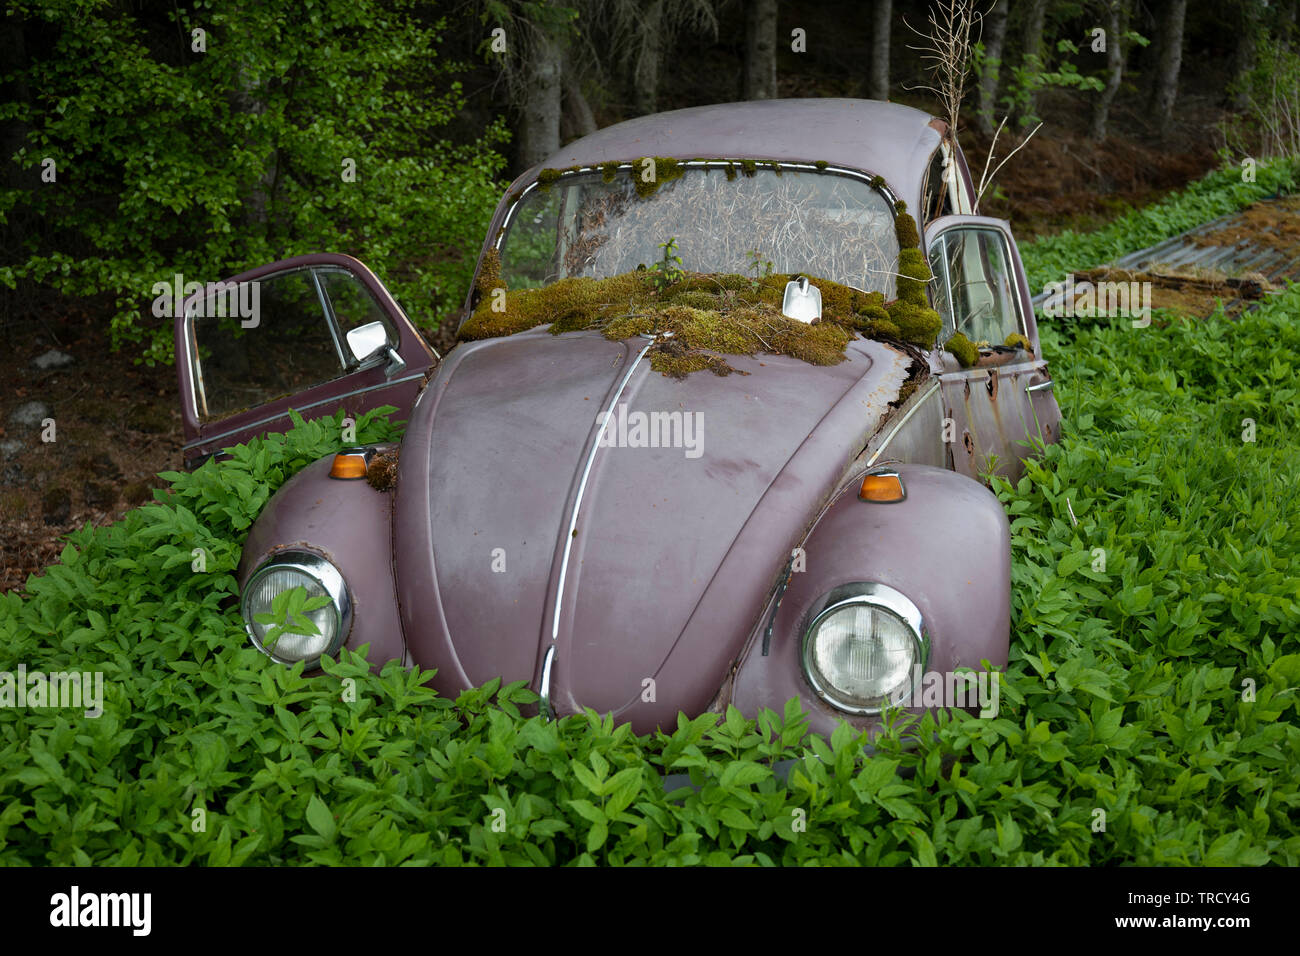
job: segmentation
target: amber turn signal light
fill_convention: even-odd
[[[359,450],[350,450],[336,453],[330,471],[330,478],[348,480],[366,478],[368,467],[366,452]]]
[[[859,494],[860,500],[875,502],[894,502],[902,500],[906,497],[900,474],[893,471],[880,471],[864,475]]]

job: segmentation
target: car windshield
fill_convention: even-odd
[[[528,191],[515,208],[500,246],[502,277],[507,288],[533,288],[571,277],[604,278],[651,266],[664,255],[661,244],[673,239],[684,270],[749,275],[805,273],[894,299],[898,248],[893,213],[885,196],[862,179],[835,173],[763,166],[743,172],[736,165],[678,166],[654,185],[641,182],[642,166],[634,163],[610,173],[573,173]]]

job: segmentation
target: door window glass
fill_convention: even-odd
[[[207,421],[232,415],[338,378],[344,372],[339,345],[325,313],[310,270],[302,269],[230,286],[204,300],[193,320],[199,419]],[[240,308],[229,307],[237,295]]]
[[[338,326],[340,337],[344,345],[344,354],[350,367],[357,364],[346,344],[347,333],[353,329],[377,321],[382,323],[388,335],[388,344],[396,348],[399,343],[397,333],[391,320],[367,287],[355,274],[343,269],[322,269],[317,272]]]
[[[1019,312],[1014,276],[1003,234],[993,229],[963,227],[948,230],[931,245],[930,256],[935,305],[944,321],[944,337],[961,331],[976,345],[1001,345],[1011,333],[1024,333]]]

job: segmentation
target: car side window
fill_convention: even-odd
[[[204,421],[222,418],[338,378],[344,371],[341,348],[327,316],[311,270],[301,269],[268,277],[244,284],[243,297],[257,304],[250,317],[244,318],[244,311],[221,307],[216,297],[205,299],[193,319],[193,342],[196,354],[196,395],[199,417]]]
[[[935,306],[944,321],[944,338],[960,331],[976,345],[1002,345],[1009,334],[1025,332],[1019,311],[1014,277],[1004,236],[998,230],[972,227],[949,229],[936,239],[930,248],[930,266],[935,278],[932,285]]]
[[[353,329],[377,321],[382,323],[387,333],[389,346],[397,347],[399,343],[398,333],[391,320],[366,286],[355,274],[345,269],[331,268],[317,270],[322,289],[337,326],[341,340],[346,344],[347,333]],[[350,367],[354,367],[357,363],[345,347],[344,353]]]

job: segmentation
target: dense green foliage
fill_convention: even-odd
[[[415,315],[431,318],[461,302],[499,188],[493,181],[502,161],[490,148],[503,134],[495,125],[476,143],[452,145],[446,131],[463,101],[452,63],[438,59],[440,27],[421,0],[322,0],[290,5],[225,5],[200,2],[154,14],[117,5],[21,0],[7,12],[26,23],[30,64],[20,71],[5,63],[6,79],[29,94],[0,104],[0,123],[11,121],[26,133],[16,162],[27,171],[25,183],[0,192],[0,222],[29,222],[21,247],[0,261],[0,283],[38,282],[72,295],[112,294],[114,340],[140,342],[150,362],[170,357],[171,323],[149,315],[153,284],[180,273],[189,281],[210,282],[289,255],[323,251],[345,252],[368,262]]]
[[[1295,191],[1300,170],[1300,160],[1279,160],[1256,167],[1254,182],[1244,182],[1242,167],[1232,166],[1217,170],[1157,203],[1131,211],[1098,230],[1083,234],[1069,230],[1019,245],[1031,291],[1037,295],[1049,281],[1062,281],[1068,272],[1096,267],[1124,255],[1150,246],[1274,194]]]
[[[1067,422],[1065,437],[1015,485],[994,486],[1012,518],[1014,635],[1000,715],[987,721],[955,712],[891,730],[864,759],[860,738],[843,725],[830,741],[807,737],[797,706],[753,720],[707,715],[643,739],[590,713],[551,723],[518,716],[531,691],[493,684],[446,701],[394,664],[375,676],[351,653],[311,680],[249,648],[234,606],[234,570],[244,534],[270,493],[298,468],[339,446],[338,415],[236,449],[233,460],[170,477],[171,491],[112,526],[75,533],[60,562],[0,602],[0,671],[103,670],[105,712],[95,720],[69,710],[0,708],[0,864],[179,863],[976,863],[1299,864],[1300,623],[1300,399],[1296,390],[1300,288],[1235,321],[1075,327],[1044,332]],[[392,439],[395,428],[373,415],[357,423],[360,441]],[[664,793],[660,774],[688,770],[703,788]],[[785,784],[772,774],[776,760],[797,760]],[[193,571],[194,547],[206,551],[206,571]]]

